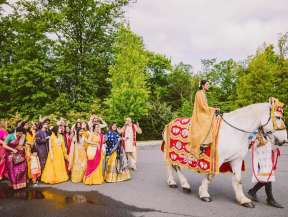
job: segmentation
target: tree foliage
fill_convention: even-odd
[[[98,0],[77,0],[52,1],[20,0],[13,5],[11,14],[0,17],[0,50],[1,95],[0,100],[1,116],[4,117],[17,111],[34,117],[39,115],[54,113],[65,117],[67,112],[91,112],[94,107],[90,107],[96,100],[105,98],[111,90],[105,79],[109,76],[108,69],[113,61],[112,44],[114,40],[113,34],[117,31],[119,23],[122,19],[123,7],[129,2],[125,0],[102,1]]]
[[[123,16],[124,8],[131,1],[127,0],[65,0],[61,1],[51,0],[20,0],[16,1],[0,1],[0,118],[6,118],[14,122],[20,118],[31,119],[38,119],[39,115],[45,115],[61,116],[73,122],[79,118],[88,119],[91,113],[96,113],[111,121],[115,121],[122,124],[124,117],[131,116],[135,121],[140,121],[144,132],[142,139],[160,138],[164,126],[175,117],[191,117],[194,98],[201,79],[209,79],[211,88],[207,95],[210,106],[218,107],[223,111],[227,112],[252,103],[261,102],[267,102],[270,96],[276,97],[288,105],[288,61],[287,57],[288,45],[288,33],[280,34],[277,49],[268,44],[257,50],[255,54],[244,60],[245,64],[239,63],[232,59],[219,61],[215,58],[202,60],[202,70],[196,73],[192,66],[181,62],[175,65],[165,55],[155,53],[146,49],[141,38],[131,31],[127,25]],[[10,5],[11,12],[7,14],[2,11],[3,4]]]
[[[240,106],[248,105],[249,104],[259,102],[266,102],[270,96],[273,96],[275,92],[275,88],[274,84],[276,79],[275,73],[279,70],[278,57],[274,50],[272,45],[259,50],[258,50],[255,56],[251,58],[248,64],[248,68],[244,71],[241,77],[240,77],[237,89],[238,102]]]
[[[148,58],[144,50],[144,46],[142,40],[136,35],[124,26],[122,26],[117,33],[114,45],[115,63],[110,67],[109,71],[111,78],[111,85],[112,87],[110,96],[106,99],[107,113],[111,119],[121,123],[125,117],[130,117],[137,120],[148,114],[149,106],[149,91],[147,87],[147,77],[145,72],[146,66],[148,62]]]

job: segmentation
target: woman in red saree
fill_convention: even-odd
[[[103,158],[102,147],[105,141],[104,136],[101,132],[101,129],[99,124],[97,124],[93,127],[93,131],[86,142],[88,146],[87,151],[87,157],[88,159],[87,164],[87,168],[83,179],[83,183],[89,185],[97,184],[101,184],[104,182],[103,173]]]

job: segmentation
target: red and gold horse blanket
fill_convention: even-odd
[[[210,145],[201,145],[200,150],[199,156],[193,156],[190,151],[192,146],[190,137],[192,133],[196,133],[191,131],[191,118],[178,118],[166,125],[166,140],[167,144],[165,146],[166,160],[170,163],[175,166],[179,166],[182,168],[186,168],[194,172],[202,173],[207,174],[219,174],[218,155],[218,148],[217,150],[218,141],[219,127],[221,123],[220,119],[216,119],[211,127],[213,139],[213,143]]]

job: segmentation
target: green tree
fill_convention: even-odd
[[[122,20],[123,8],[129,1],[123,0],[102,1],[98,0],[64,1],[52,1],[20,0],[11,5],[13,9],[10,15],[0,17],[0,80],[1,84],[0,89],[1,93],[0,100],[1,116],[5,117],[17,111],[31,116],[46,115],[52,113],[63,116],[70,112],[75,113],[84,112],[89,113],[93,109],[93,105],[99,98],[103,99],[109,93],[111,88],[106,81],[108,75],[108,68],[113,62],[112,44],[114,40],[113,36],[117,29],[118,25]]]
[[[238,79],[239,73],[244,70],[242,66],[231,59],[224,61],[220,61],[219,63],[215,62],[211,66],[209,70],[203,75],[210,83],[211,88],[207,95],[211,106],[222,108],[220,109],[225,112],[233,110],[237,108],[236,99],[237,99],[236,86]]]
[[[151,102],[150,111],[149,109],[149,114],[141,119],[140,121],[143,132],[143,134],[138,138],[146,140],[157,139],[162,139],[162,132],[164,129],[165,125],[169,123],[175,116],[175,113],[172,112],[171,107],[166,103],[159,100],[154,100],[156,101]]]
[[[135,120],[138,120],[148,114],[149,108],[149,91],[147,87],[147,76],[145,71],[148,61],[147,53],[145,52],[143,43],[141,39],[127,28],[122,26],[117,33],[114,45],[115,63],[108,69],[111,77],[111,84],[112,88],[110,96],[106,100],[107,111],[110,120],[116,121],[122,123],[125,117],[129,116]]]
[[[278,56],[274,51],[273,45],[270,45],[259,50],[258,51],[255,56],[251,58],[248,64],[248,68],[242,74],[237,85],[237,100],[239,105],[243,106],[254,103],[261,102],[267,102],[269,97],[274,95],[276,89],[274,85],[276,80],[275,74],[279,69],[279,60]]]
[[[288,61],[287,57],[288,45],[288,33],[284,33],[286,34],[282,34],[280,38],[278,43],[279,53],[279,67],[278,71],[274,74],[276,80],[274,84],[275,88],[275,96],[277,96],[280,100],[286,104],[284,113],[287,121],[288,115],[288,66]]]
[[[168,76],[171,72],[173,68],[171,64],[171,60],[166,57],[162,55],[147,51],[148,61],[148,63],[146,69],[147,75],[149,79],[148,83],[151,95],[151,102],[155,101],[156,100],[160,100],[162,103],[166,100],[164,96],[167,94],[169,81],[168,80]]]
[[[72,107],[77,111],[89,111],[91,103],[97,98],[104,99],[109,93],[111,88],[106,81],[108,75],[108,68],[111,64],[113,60],[112,45],[114,38],[113,36],[118,27],[119,22],[122,21],[123,7],[130,1],[126,0],[114,0],[110,1],[92,0],[65,0],[63,1],[51,1],[47,6],[48,10],[54,12],[51,24],[51,29],[50,33],[54,33],[57,37],[57,44],[54,51],[56,66],[55,74],[58,76],[57,80],[58,88],[61,93],[65,92],[70,107]]]
[[[288,38],[288,32],[284,33],[286,34],[280,34],[280,37],[278,41],[279,55],[281,60],[284,60],[288,51],[288,46],[287,42]]]
[[[193,85],[192,67],[189,65],[182,63],[180,63],[174,67],[171,73],[168,74],[167,82],[168,80],[167,92],[164,96],[166,100],[167,104],[171,106],[173,111],[177,111],[181,106],[184,99],[192,101],[192,99],[196,91],[195,87]]]
[[[26,7],[27,13],[24,14],[18,13],[23,6],[20,1],[19,4],[15,5],[12,14],[0,17],[1,29],[0,37],[1,39],[0,48],[1,52],[0,57],[0,93],[1,91],[0,102],[1,116],[6,117],[18,111],[22,114],[33,116],[39,112],[47,102],[52,100],[55,87],[50,74],[53,68],[49,64],[49,57],[47,53],[50,49],[52,44],[45,34],[46,29],[45,22],[39,18],[39,14],[35,13],[32,5]]]

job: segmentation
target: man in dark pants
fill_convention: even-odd
[[[272,191],[272,182],[262,183],[264,182],[258,182],[255,186],[248,191],[248,194],[253,201],[258,202],[258,199],[256,194],[258,190],[259,190],[264,186],[265,186],[265,190],[267,197],[267,199],[266,200],[269,205],[278,208],[285,208],[275,200]]]
[[[263,135],[262,138],[262,145],[258,137],[255,141],[252,152],[254,152],[254,155],[252,153],[252,159],[254,156],[253,162],[253,176],[252,181],[257,182],[254,187],[249,190],[248,194],[253,201],[258,202],[258,199],[256,194],[264,185],[267,198],[266,200],[268,205],[278,208],[285,208],[275,200],[272,191],[272,181],[275,181],[275,172],[277,164],[277,159],[280,154],[280,150],[277,148],[272,148],[273,143],[280,146],[276,139],[270,139],[264,136],[264,143],[263,140]],[[266,177],[263,177],[263,174],[266,174]]]

